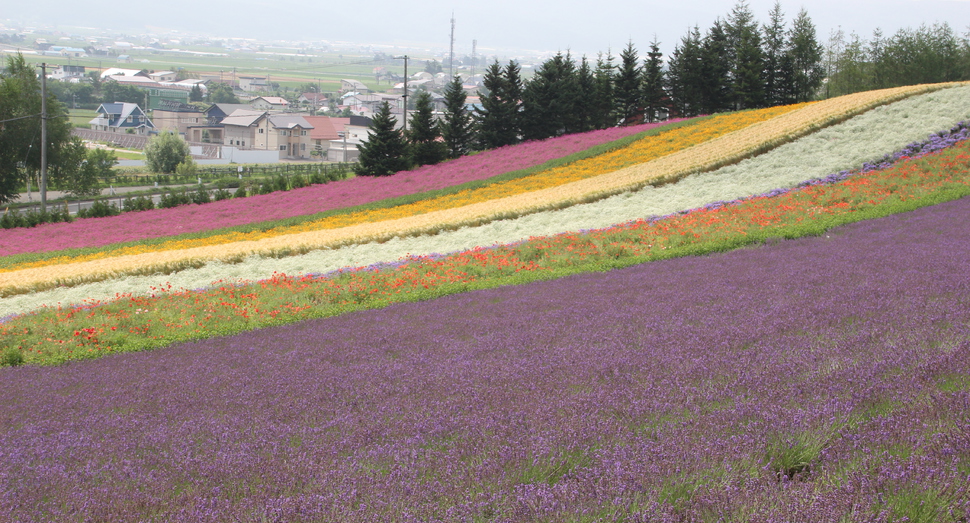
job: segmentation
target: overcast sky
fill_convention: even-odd
[[[452,12],[455,19],[456,54],[470,54],[472,39],[478,40],[479,54],[509,55],[508,48],[545,51],[570,50],[576,55],[594,55],[611,47],[615,55],[630,40],[643,52],[655,35],[668,55],[690,27],[698,25],[703,33],[718,17],[725,18],[737,2],[733,0],[656,1],[650,0],[614,0],[609,2],[565,0],[480,0],[459,2],[452,0],[376,0],[329,2],[298,0],[168,0],[161,2],[102,0],[33,0],[29,2],[6,2],[0,17],[32,22],[134,30],[148,27],[202,32],[222,36],[246,36],[261,39],[298,38],[366,43],[413,44],[447,50]],[[790,0],[780,2],[788,22],[804,7],[815,24],[822,43],[838,25],[847,33],[854,31],[867,39],[878,26],[888,36],[902,28],[947,21],[961,36],[970,29],[970,0]],[[758,21],[766,22],[774,0],[747,0]]]

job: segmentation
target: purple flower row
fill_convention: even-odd
[[[607,129],[508,146],[432,166],[426,166],[389,177],[359,177],[333,183],[242,199],[225,200],[204,205],[190,205],[66,223],[46,224],[34,228],[0,229],[0,253],[7,255],[109,245],[115,243],[170,236],[295,217],[448,187],[531,167],[678,120],[669,122]]]
[[[953,522],[970,509],[970,272],[970,200],[966,199],[835,229],[830,234],[704,257],[660,261],[619,270],[458,295],[170,347],[47,368],[16,367],[1,370],[4,399],[0,404],[0,521],[437,521],[552,522],[585,520],[673,521],[902,521],[911,505]]]
[[[944,131],[931,135],[927,140],[912,143],[897,151],[886,155],[881,159],[871,162],[866,162],[859,170],[846,170],[835,173],[823,178],[809,180],[799,185],[799,187],[814,185],[835,183],[843,180],[855,174],[887,169],[904,159],[915,159],[947,148],[970,137],[970,122],[963,121],[958,123],[948,131]]]

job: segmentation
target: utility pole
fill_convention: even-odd
[[[42,72],[41,79],[41,162],[40,170],[41,174],[40,190],[41,206],[41,212],[46,213],[47,164],[47,121],[48,117],[47,113],[46,90],[46,63],[41,63]]]
[[[392,58],[397,59],[404,59],[404,84],[403,99],[404,103],[403,114],[404,117],[403,122],[403,130],[405,134],[407,130],[407,115],[408,105],[407,101],[408,95],[408,55],[404,55],[402,56],[397,56]]]
[[[473,77],[476,71],[477,61],[477,39],[473,39],[472,46],[472,69],[471,73]]]
[[[451,23],[450,46],[450,50],[449,69],[449,73],[450,79],[454,79],[454,38],[455,22],[454,13],[452,13]]]

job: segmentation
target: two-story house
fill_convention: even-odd
[[[144,135],[155,129],[154,125],[144,112],[137,104],[120,102],[101,104],[97,110],[98,116],[89,121],[92,130],[115,132],[124,132]]]
[[[310,158],[311,149],[311,132],[313,127],[303,116],[274,114],[263,111],[245,110],[238,110],[223,119],[221,123],[224,133],[224,144],[241,148],[279,151],[279,158]]]

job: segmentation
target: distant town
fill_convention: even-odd
[[[20,53],[30,62],[47,64],[48,85],[70,111],[75,134],[92,143],[112,143],[123,148],[142,149],[150,135],[163,131],[175,131],[191,144],[194,158],[202,162],[269,163],[286,160],[343,162],[356,160],[359,145],[366,140],[371,117],[386,100],[400,127],[405,124],[405,89],[429,91],[437,112],[444,110],[443,90],[454,74],[461,77],[470,111],[476,107],[486,65],[497,60],[517,59],[526,73],[547,56],[542,54],[510,56],[479,53],[473,41],[471,53],[451,53],[449,49],[409,49],[338,42],[264,42],[242,38],[218,38],[178,33],[133,35],[91,30],[72,32],[0,24],[0,57]]]

